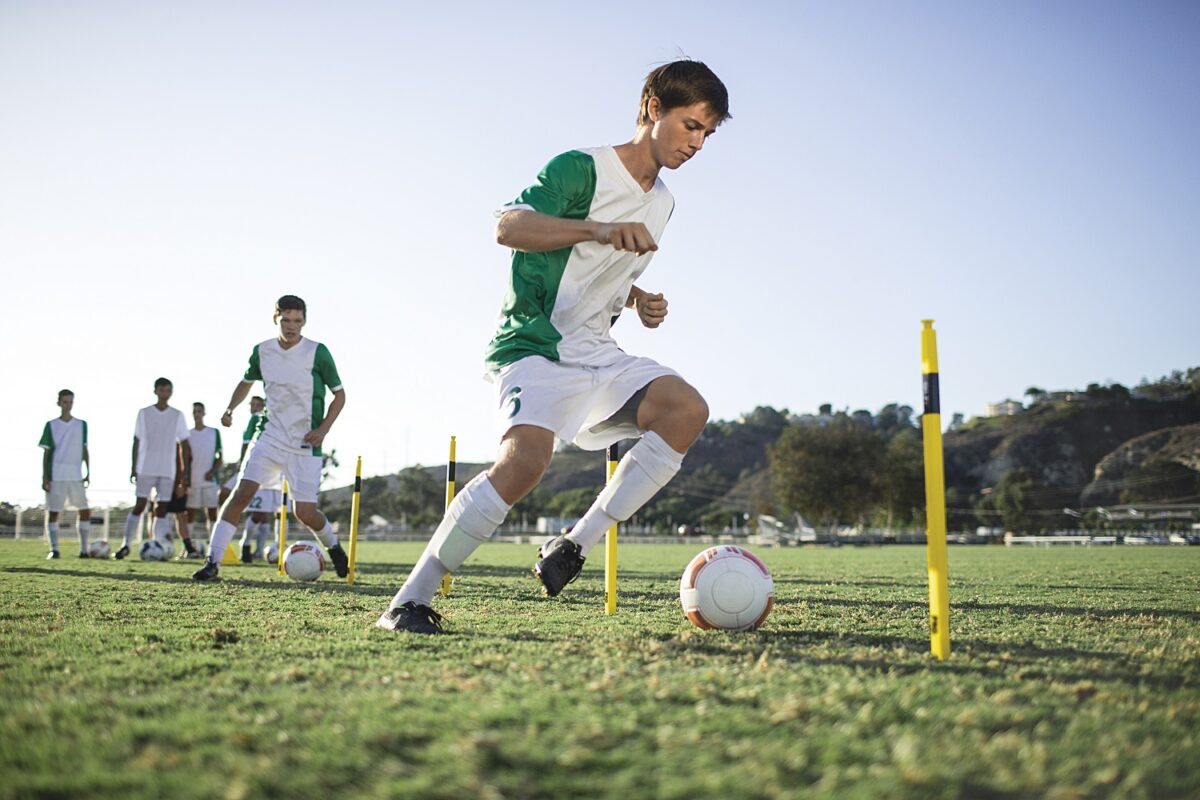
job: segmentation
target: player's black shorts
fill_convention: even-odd
[[[173,495],[171,500],[167,507],[168,513],[181,513],[187,511],[187,493],[186,490],[182,493]]]

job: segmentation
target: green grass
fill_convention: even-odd
[[[599,561],[557,601],[538,597],[528,573],[533,548],[490,544],[461,572],[454,596],[440,603],[453,636],[389,635],[371,626],[420,550],[417,545],[365,545],[355,587],[330,578],[302,587],[261,566],[227,568],[216,586],[190,582],[192,564],[43,559],[38,543],[3,543],[0,552],[0,797],[397,797],[430,798],[1155,797],[1200,797],[1200,548],[950,549],[953,656],[942,664],[929,658],[924,553],[921,548],[761,550],[776,579],[778,605],[762,631],[738,634],[693,630],[678,609],[678,575],[698,546],[628,546],[623,549],[619,613],[604,617]]]

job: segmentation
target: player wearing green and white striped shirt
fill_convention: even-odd
[[[612,480],[570,534],[544,545],[534,569],[547,595],[554,596],[578,574],[589,551],[612,524],[629,518],[678,472],[685,453],[705,426],[709,409],[700,394],[672,370],[650,359],[627,355],[611,337],[611,325],[624,308],[633,308],[645,327],[657,328],[667,315],[667,300],[635,285],[649,263],[674,208],[674,200],[660,178],[661,169],[676,169],[699,152],[705,141],[729,115],[727,89],[705,64],[684,59],[651,71],[642,90],[635,135],[620,146],[573,150],[551,159],[535,183],[498,211],[497,242],[513,250],[509,288],[503,301],[497,331],[486,352],[485,364],[497,392],[497,429],[501,442],[495,464],[460,490],[416,566],[377,623],[382,629],[439,633],[441,617],[429,605],[444,575],[455,570],[501,524],[512,505],[534,489],[550,463],[556,440],[598,450],[624,438],[641,437],[621,461]]]
[[[57,405],[62,409],[60,416],[45,423],[39,446],[44,449],[42,489],[46,494],[46,534],[50,549],[47,558],[58,559],[59,516],[68,502],[78,510],[77,526],[80,544],[80,557],[87,557],[90,528],[90,511],[85,489],[88,478],[82,469],[89,464],[87,445],[87,423],[72,416],[74,393],[67,388],[58,393]]]
[[[306,305],[301,298],[286,294],[276,302],[274,319],[279,328],[278,336],[254,346],[243,380],[238,384],[222,417],[222,426],[231,427],[233,410],[246,398],[255,381],[262,381],[271,416],[258,440],[252,445],[237,487],[221,509],[220,519],[212,531],[208,562],[192,576],[197,580],[212,580],[218,578],[219,564],[241,516],[260,487],[273,485],[282,477],[287,478],[296,516],[325,546],[340,578],[347,576],[347,557],[326,517],[316,507],[323,459],[321,445],[345,403],[345,393],[332,356],[326,346],[300,336],[306,321]],[[334,395],[327,411],[325,405],[327,389]]]

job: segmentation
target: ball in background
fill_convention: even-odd
[[[757,629],[766,619],[774,605],[774,587],[770,571],[762,561],[748,550],[735,546],[719,546],[706,549],[694,557],[683,572],[680,587],[680,597],[684,612],[692,623],[699,628],[737,631]]]
[[[149,539],[142,543],[139,550],[139,559],[146,561],[164,561],[167,557],[167,553],[166,549],[161,542],[155,539]]]
[[[312,582],[319,578],[326,566],[324,552],[316,545],[310,542],[298,542],[289,546],[284,554],[284,570],[292,579],[303,582]]]
[[[264,556],[266,561],[271,564],[278,564],[278,545],[273,542],[266,545]]]
[[[107,558],[110,553],[110,546],[106,539],[98,539],[89,543],[87,550],[88,556],[92,558]]]

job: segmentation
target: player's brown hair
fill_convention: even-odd
[[[274,319],[277,323],[283,311],[288,310],[300,310],[307,318],[306,302],[298,296],[292,295],[284,295],[277,300],[275,306]]]
[[[69,396],[73,397],[75,393],[71,390],[67,389],[63,389],[58,392],[58,399],[62,399],[65,396]]]
[[[732,118],[728,105],[728,92],[721,80],[704,63],[688,59],[684,59],[665,64],[651,71],[647,77],[641,95],[637,122],[638,126],[651,124],[648,109],[649,99],[657,96],[663,113],[677,107],[688,106],[702,102],[707,103],[718,118],[717,125]]]

